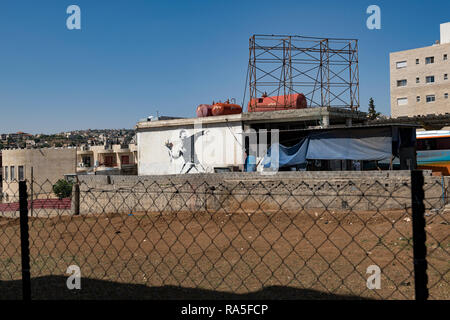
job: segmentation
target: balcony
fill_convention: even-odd
[[[80,150],[77,150],[77,155],[81,156],[84,155],[93,155],[94,152],[93,151],[88,149],[89,148],[84,148]]]
[[[93,170],[94,168],[88,164],[87,163],[79,162],[77,165],[76,169],[77,173],[83,173],[88,172]]]

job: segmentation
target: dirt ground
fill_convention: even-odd
[[[404,210],[379,212],[326,211],[317,209],[290,213],[253,211],[201,213],[138,213],[106,215],[40,218],[30,218],[31,271],[33,296],[40,299],[104,299],[113,298],[188,299],[244,297],[271,299],[414,299],[411,214]],[[427,226],[428,274],[431,299],[450,299],[449,274],[449,236],[448,213],[427,213]],[[21,298],[20,286],[21,272],[19,219],[0,218],[0,299]],[[82,290],[68,290],[65,285],[67,267],[74,264],[81,268]],[[377,264],[381,271],[381,289],[367,289],[367,267]]]

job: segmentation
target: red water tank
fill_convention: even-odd
[[[240,105],[227,103],[217,103],[212,106],[212,114],[213,116],[224,115],[238,114],[242,113],[242,108]]]
[[[306,98],[303,94],[299,93],[300,94],[294,94],[278,96],[264,96],[260,98],[252,99],[248,104],[248,112],[273,111],[281,110],[298,109],[302,109],[307,107],[307,102]]]
[[[205,117],[212,116],[212,105],[206,104],[201,104],[197,107],[196,111],[197,117]]]

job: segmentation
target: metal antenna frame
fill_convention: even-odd
[[[264,94],[277,96],[284,95],[284,101],[274,101],[276,105],[286,104],[290,94],[303,93],[307,100],[308,107],[335,107],[348,108],[355,111],[360,107],[359,94],[358,39],[319,38],[290,35],[253,35],[249,40],[249,84],[250,100],[249,109],[255,108],[256,103],[250,103]]]

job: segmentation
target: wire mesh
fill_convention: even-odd
[[[29,221],[32,294],[34,299],[109,299],[113,298],[148,299],[245,299],[414,299],[414,287],[411,216],[411,185],[409,179],[404,178],[392,183],[376,178],[364,181],[344,179],[327,181],[274,178],[257,179],[210,179],[200,175],[196,178],[167,178],[161,179],[120,177],[112,182],[109,176],[78,181],[79,193],[68,191],[55,193],[55,181],[29,182]],[[429,287],[431,299],[449,299],[448,214],[445,210],[447,188],[437,179],[425,183]],[[0,205],[0,279],[9,290],[0,290],[2,298],[20,298],[20,233],[14,183],[3,182],[3,194],[8,193]],[[81,273],[81,290],[69,290],[67,286],[67,268],[72,265],[79,266]],[[368,289],[369,266],[377,266],[381,271],[380,289]],[[72,215],[79,202],[78,215]]]
[[[0,299],[21,299],[22,295],[21,286],[22,286],[21,277],[21,249],[19,221],[19,203],[18,180],[10,180],[8,181],[2,181],[0,191]]]
[[[449,232],[449,218],[450,208],[446,208],[447,202],[448,188],[445,184],[444,177],[440,181],[436,180],[424,187],[424,191],[431,195],[424,200],[424,204],[427,209],[425,212],[425,221],[426,225],[425,230],[426,234],[427,268],[429,299],[450,299],[450,291],[449,287],[450,279],[450,257],[449,253],[450,249]],[[437,190],[434,192],[429,192],[431,189]],[[440,188],[442,192],[438,192]]]

